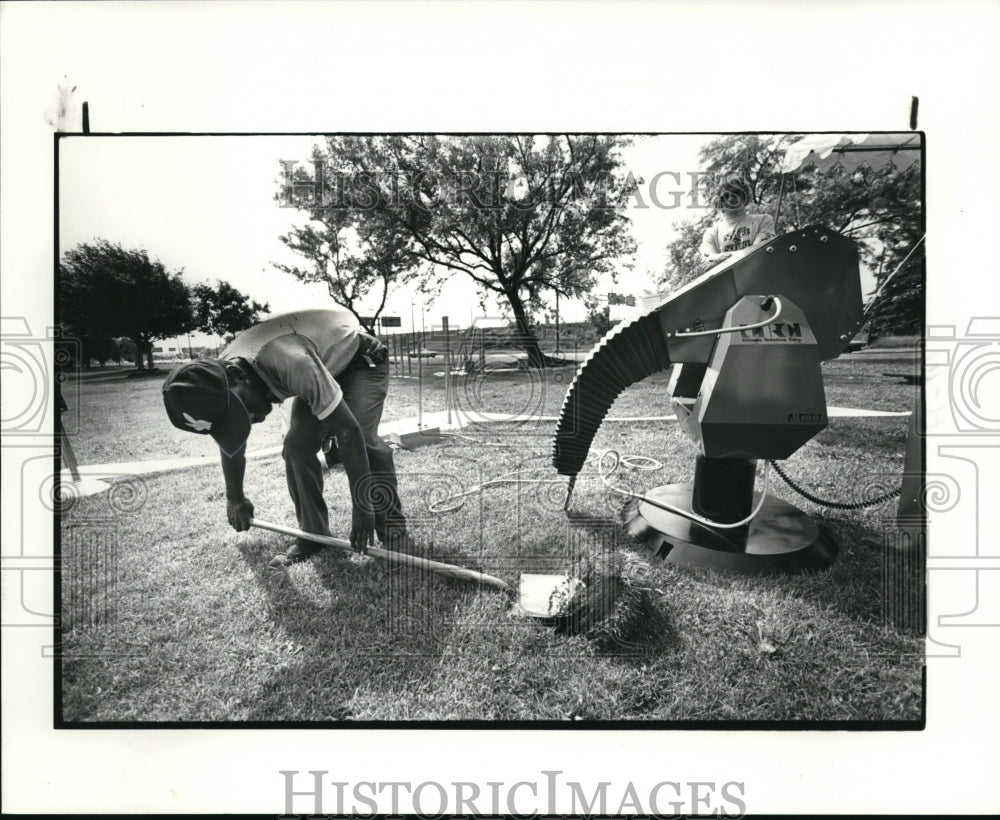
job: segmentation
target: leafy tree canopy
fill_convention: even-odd
[[[923,235],[922,191],[919,167],[915,164],[901,170],[890,164],[876,169],[863,165],[851,172],[838,165],[821,172],[811,165],[786,174],[778,172],[786,151],[800,136],[737,135],[720,137],[706,144],[699,157],[709,179],[725,173],[741,173],[750,185],[753,199],[748,211],[774,214],[779,234],[809,224],[823,224],[856,240],[862,262],[875,272],[877,286],[881,286]],[[882,292],[874,310],[872,325],[874,333],[916,334],[922,332],[924,311],[924,262],[922,247]],[[704,271],[698,249],[704,231],[716,216],[711,212],[675,225],[681,234],[668,245],[668,262],[658,284],[666,290],[674,290]]]
[[[92,244],[81,244],[66,253],[59,267],[59,321],[81,339],[127,337],[136,345],[136,366],[141,369],[143,354],[152,368],[152,342],[188,331],[193,327],[193,317],[188,288],[177,273],[168,273],[160,261],[150,259],[145,249],[128,249],[99,238]]]
[[[215,288],[205,284],[196,285],[191,290],[194,303],[194,317],[195,327],[202,332],[218,336],[225,336],[235,334],[250,327],[260,321],[261,315],[269,312],[269,305],[258,303],[242,293],[227,282],[219,280]]]
[[[445,277],[457,273],[470,277],[484,293],[493,293],[509,304],[532,365],[545,364],[529,316],[539,308],[546,292],[579,297],[590,291],[600,274],[612,273],[634,249],[624,211],[636,181],[623,173],[620,151],[624,144],[621,138],[595,135],[438,137],[401,135],[381,137],[332,137],[315,150],[312,169],[286,168],[286,184],[277,197],[307,212],[311,222],[281,239],[312,264],[308,269],[277,266],[304,281],[324,281],[334,299],[349,309],[376,285],[382,288],[382,303],[392,282],[417,276]]]

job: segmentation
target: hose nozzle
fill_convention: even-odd
[[[564,511],[568,511],[571,503],[577,477],[575,474],[569,478],[566,496],[564,504]]]

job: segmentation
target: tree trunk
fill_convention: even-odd
[[[516,292],[507,292],[507,297],[514,314],[517,328],[523,348],[528,356],[529,365],[536,368],[543,368],[545,364],[545,357],[540,348],[537,338],[530,327],[523,303]]]
[[[153,351],[153,345],[152,341],[147,341],[141,338],[133,338],[136,347],[135,352],[136,369],[141,371],[147,369],[154,370]]]
[[[134,353],[135,369],[140,371],[144,369],[144,363],[143,358],[144,346],[140,337],[130,337],[135,346]]]

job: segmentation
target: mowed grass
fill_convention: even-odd
[[[402,498],[414,537],[431,558],[483,570],[515,585],[520,572],[563,572],[580,552],[615,549],[635,559],[655,614],[635,643],[608,652],[510,612],[500,592],[417,572],[388,573],[381,561],[327,551],[284,574],[267,571],[266,562],[288,539],[257,529],[239,535],[226,525],[222,472],[214,465],[148,477],[138,491],[80,499],[63,517],[63,608],[62,717],[69,722],[254,721],[915,721],[921,718],[922,639],[897,620],[883,594],[883,532],[895,515],[894,501],[863,511],[826,510],[800,498],[772,473],[770,491],[809,512],[840,546],[840,556],[829,570],[792,576],[753,578],[666,565],[623,532],[617,521],[624,499],[606,488],[592,462],[578,480],[570,517],[563,512],[566,482],[550,466],[552,422],[474,425],[434,446],[396,454]],[[164,418],[158,381],[84,385],[81,391],[82,431],[73,443],[82,463],[214,453],[210,438],[176,432]],[[832,419],[829,427],[784,463],[790,475],[819,496],[850,502],[871,484],[899,485],[907,419]],[[674,422],[608,423],[600,429],[592,450],[650,456],[662,465],[653,472],[622,468],[613,480],[638,491],[692,478],[696,448]],[[455,399],[464,410],[557,415],[573,369],[545,373],[497,374],[457,382]],[[886,364],[856,359],[823,365],[829,404],[891,410],[911,410],[915,388],[882,376]],[[295,525],[279,456],[249,462],[246,486],[259,518]],[[652,416],[670,413],[664,372],[630,388],[618,399],[609,416]],[[345,535],[350,522],[345,475],[336,469],[326,474],[332,530]],[[416,379],[392,379],[386,419],[416,416]],[[424,411],[444,408],[443,378],[427,378],[423,388]],[[275,417],[254,429],[251,451],[281,441]],[[94,527],[112,561],[94,561]],[[503,475],[504,482],[475,489]]]

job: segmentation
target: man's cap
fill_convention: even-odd
[[[163,385],[163,400],[169,417],[174,426],[185,431],[211,435],[226,455],[233,456],[244,446],[249,435],[251,424],[249,415],[241,400],[230,390],[229,380],[222,362],[212,359],[197,359],[181,365],[171,371]]]

